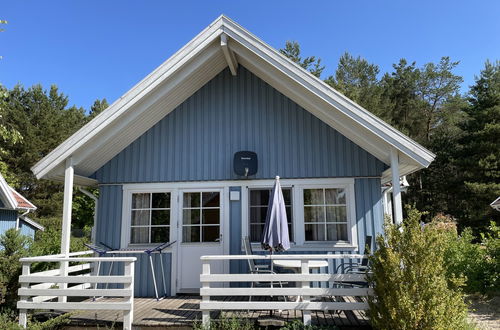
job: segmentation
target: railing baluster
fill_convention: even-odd
[[[202,325],[207,329],[210,325],[210,311],[203,310],[202,313]],[[205,275],[210,275],[211,270],[210,267],[210,262],[208,261],[204,261],[202,265],[202,274]],[[203,295],[202,298],[202,303],[206,303],[210,302],[210,296],[208,295]],[[210,282],[202,282],[202,288],[205,289],[209,289],[210,287]]]
[[[19,312],[19,325],[23,327],[24,328],[26,328],[27,324],[27,310],[25,309],[20,309]],[[30,267],[32,265],[28,262],[23,262],[22,265],[22,275],[26,276],[30,275]],[[27,296],[20,296],[20,301],[25,302],[27,302],[29,297]],[[20,288],[29,288],[30,284],[31,283],[22,283]]]
[[[130,304],[130,310],[124,311],[124,315],[123,328],[126,330],[131,330],[132,328],[133,316],[133,307],[134,301],[133,303],[134,292],[133,294],[134,288],[133,278],[134,272],[134,262],[125,262],[124,273],[125,276],[132,276],[132,281],[123,285],[125,290],[129,290],[131,291],[131,295],[127,300]]]
[[[309,267],[309,260],[307,259],[301,259],[301,274],[303,275],[307,274],[307,276],[310,272]],[[307,310],[303,310],[303,321],[304,325],[310,325],[311,323],[311,311]],[[301,288],[308,288],[310,287],[310,283],[309,281],[305,281],[301,283]],[[307,305],[310,301],[310,297],[308,296],[302,296],[302,299],[303,303]]]

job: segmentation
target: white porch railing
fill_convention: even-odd
[[[202,272],[200,276],[202,301],[200,307],[202,314],[202,323],[208,327],[210,320],[210,311],[221,310],[299,310],[303,311],[303,322],[308,326],[311,322],[311,311],[318,310],[367,310],[369,305],[365,302],[343,302],[313,301],[318,298],[343,296],[366,297],[373,294],[373,290],[369,288],[335,288],[331,283],[325,288],[310,288],[310,282],[323,282],[341,284],[345,282],[365,282],[365,274],[310,274],[309,260],[321,260],[342,259],[346,262],[350,259],[362,259],[368,256],[355,254],[335,254],[317,255],[234,255],[202,256]],[[219,262],[225,260],[248,260],[246,259],[263,260],[300,260],[300,273],[266,274],[211,274],[211,262]],[[295,282],[297,287],[269,287],[261,288],[249,287],[241,288],[219,287],[211,287],[212,283],[226,284],[241,282]],[[214,296],[250,297],[255,296],[297,296],[302,298],[295,301],[249,301],[250,299],[239,301],[214,301],[209,299]]]
[[[26,328],[27,320],[27,310],[59,309],[64,311],[71,310],[122,310],[124,315],[123,328],[130,330],[132,326],[133,314],[134,282],[134,267],[135,257],[80,257],[86,255],[92,255],[92,251],[69,253],[69,256],[59,255],[52,255],[35,257],[21,258],[22,268],[22,275],[18,278],[21,287],[18,291],[20,299],[17,305],[19,312],[19,324]],[[92,274],[92,263],[99,263],[112,262],[124,264],[124,275],[103,276],[98,274]],[[60,268],[31,274],[31,264],[40,262],[59,263]],[[85,297],[122,297],[122,301],[110,300],[96,301],[66,302],[68,297],[77,297],[81,299]],[[122,284],[124,288],[112,289],[99,289],[97,284]],[[68,263],[80,263],[73,266],[68,267]],[[51,301],[59,297],[59,301]]]

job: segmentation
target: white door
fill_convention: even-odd
[[[223,213],[224,209],[223,204],[224,198],[222,189],[191,189],[179,191],[179,213],[177,261],[177,293],[198,293],[201,286],[199,279],[202,268],[200,257],[203,255],[222,255],[224,251],[223,246],[223,222],[224,217]],[[213,262],[210,269],[214,273],[223,273],[224,265],[222,262]]]

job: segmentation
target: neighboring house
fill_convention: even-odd
[[[500,211],[500,195],[496,200],[491,203],[490,206],[497,211]]]
[[[27,217],[27,214],[32,211],[36,210],[35,206],[20,194],[7,184],[3,176],[0,173],[0,234],[4,233],[9,229],[14,228],[19,231],[24,235],[34,238],[35,232],[38,230],[44,230],[44,227]]]
[[[162,255],[168,279],[166,285],[171,294],[194,291],[199,288],[200,256],[214,254],[241,254],[241,237],[249,236],[257,251],[265,217],[268,195],[276,175],[280,175],[288,212],[293,251],[341,253],[363,251],[365,237],[383,232],[383,206],[382,185],[428,166],[435,159],[432,153],[327,85],[231,20],[221,16],[153,72],[34,166],[32,170],[37,177],[65,182],[62,253],[68,253],[73,186],[97,186],[99,190],[95,244],[103,243],[115,249],[143,249],[166,241],[177,242]],[[146,255],[133,254],[137,257],[135,296],[154,296]],[[233,170],[234,154],[239,151],[253,151],[258,156],[257,174],[246,177],[238,175]],[[394,218],[398,224],[402,219],[400,185],[396,184],[392,191]],[[243,264],[222,264],[213,266],[213,272],[237,272]]]

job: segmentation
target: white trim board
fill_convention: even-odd
[[[68,157],[73,156],[76,174],[87,177],[101,167],[148,129],[186,99],[228,65],[224,51],[231,53],[238,62],[275,88],[386,164],[390,164],[390,150],[395,147],[400,153],[400,174],[404,175],[428,166],[434,160],[434,154],[341,94],[305,70],[225,16],[220,16],[195,38],[108,108],[32,167],[33,172],[37,178],[52,178],[56,180],[61,176],[64,162]],[[224,33],[226,41],[221,48],[220,36]],[[141,115],[141,121],[134,120]]]

